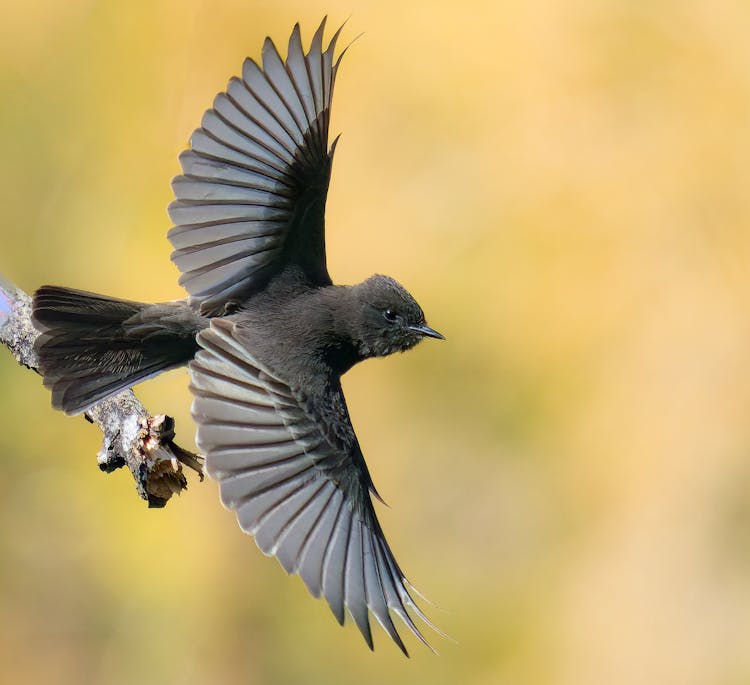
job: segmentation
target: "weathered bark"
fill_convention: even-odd
[[[85,418],[99,427],[103,434],[103,445],[97,456],[99,468],[107,473],[126,465],[134,478],[138,495],[148,501],[149,507],[163,507],[172,495],[186,489],[187,481],[182,469],[183,464],[197,471],[203,477],[200,457],[178,446],[175,442],[174,419],[165,415],[150,415],[131,390],[127,390],[94,406],[85,414]],[[39,362],[33,346],[38,334],[31,321],[31,297],[0,277],[0,342],[8,348],[19,363],[37,372]]]

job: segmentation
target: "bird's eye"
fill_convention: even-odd
[[[385,319],[389,322],[392,323],[396,321],[398,317],[397,313],[393,310],[389,308],[385,310],[383,314]]]

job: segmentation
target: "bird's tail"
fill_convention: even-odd
[[[198,349],[194,338],[198,329],[184,302],[153,305],[130,301],[62,287],[44,286],[35,293],[33,300],[33,321],[40,333],[35,345],[45,386],[51,390],[53,406],[73,415],[83,412],[94,404],[160,372],[186,364]]]

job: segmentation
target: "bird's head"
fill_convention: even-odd
[[[422,309],[408,291],[391,277],[375,275],[352,289],[358,310],[357,323],[352,332],[361,357],[384,356],[410,349],[426,337],[445,339],[441,334],[427,326]]]

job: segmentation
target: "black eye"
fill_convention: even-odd
[[[385,319],[389,322],[392,323],[396,321],[398,317],[397,313],[393,310],[389,308],[385,310],[383,314]]]

